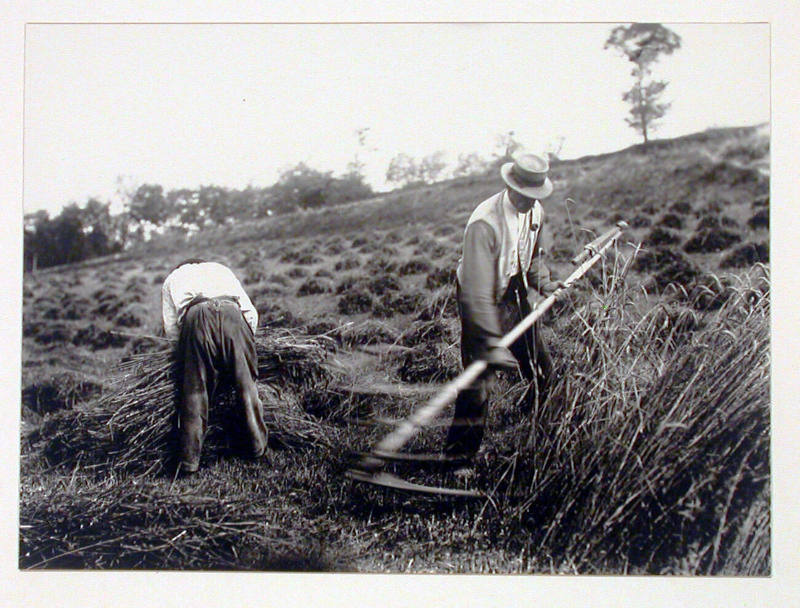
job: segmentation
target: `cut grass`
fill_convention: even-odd
[[[344,480],[349,450],[366,450],[431,396],[437,385],[398,383],[399,354],[420,367],[447,348],[449,374],[457,370],[458,328],[453,277],[464,223],[476,204],[503,187],[495,170],[490,174],[389,194],[379,199],[204,232],[204,257],[236,261],[240,271],[275,275],[256,282],[259,314],[269,333],[281,326],[300,326],[329,335],[344,347],[329,356],[331,378],[304,387],[292,381],[276,395],[261,382],[273,438],[269,458],[253,462],[229,456],[223,418],[213,423],[201,472],[178,482],[137,465],[125,469],[124,442],[146,446],[145,435],[109,436],[118,421],[133,429],[145,429],[118,396],[114,406],[126,413],[111,426],[98,424],[97,395],[69,395],[72,412],[40,415],[26,407],[23,432],[20,495],[20,567],[356,570],[371,572],[534,572],[764,575],[770,572],[770,507],[768,453],[768,288],[711,275],[728,253],[743,276],[762,258],[760,249],[690,254],[649,242],[623,284],[615,268],[598,270],[556,303],[545,321],[558,373],[551,398],[526,418],[515,405],[526,389],[515,373],[501,376],[493,392],[486,437],[476,464],[477,484],[491,499],[473,503],[409,496]],[[556,196],[547,211],[561,266],[604,221],[641,218],[632,234],[643,236],[667,211],[679,216],[685,228],[664,233],[677,244],[687,241],[687,230],[727,228],[753,241],[747,221],[769,205],[768,179],[732,165],[748,158],[744,147],[726,155],[723,135],[710,133],[604,156],[552,163],[560,195],[576,197],[569,218]],[[109,312],[128,296],[156,311],[158,294],[150,282],[129,280],[143,266],[160,273],[187,256],[187,243],[162,241],[149,250],[126,254],[126,272],[110,260],[26,276],[23,368],[32,373],[42,359],[64,367],[79,361],[102,372],[120,353],[104,348],[102,332],[125,308],[99,320],[84,317],[100,304]],[[335,296],[296,296],[303,280],[312,276],[344,283],[347,271],[359,280]],[[439,451],[451,409],[406,446],[408,450]],[[435,485],[461,483],[450,473],[391,464],[390,470]],[[55,418],[61,438],[76,443],[50,465],[42,457]],[[338,311],[339,297],[351,289],[371,299],[368,311]],[[378,302],[368,281],[396,277],[397,285],[385,281]],[[690,218],[721,217],[723,212],[738,224],[722,219],[699,226]],[[594,211],[598,219],[578,228],[571,222]],[[79,349],[70,341],[81,331],[87,343]],[[147,355],[154,364],[159,353],[150,345]],[[763,213],[752,228],[767,228]],[[84,284],[72,280],[80,269]]]

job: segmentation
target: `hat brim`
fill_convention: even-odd
[[[513,166],[513,162],[508,162],[501,166],[501,175],[507,186],[526,197],[540,200],[549,197],[553,191],[553,185],[549,177],[546,177],[544,183],[540,186],[527,186],[520,183],[511,172]]]

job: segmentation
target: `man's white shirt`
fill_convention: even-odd
[[[232,271],[222,264],[211,262],[186,264],[174,270],[166,279],[162,287],[162,319],[165,335],[171,339],[178,339],[180,327],[187,305],[197,296],[209,298],[228,296],[236,297],[246,320],[255,334],[258,322],[258,315],[256,310],[241,284]]]

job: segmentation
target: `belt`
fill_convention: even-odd
[[[193,298],[186,306],[184,309],[183,314],[184,315],[194,306],[205,302],[212,301],[225,301],[234,303],[239,305],[239,298],[235,296],[218,296],[210,298],[200,295]]]

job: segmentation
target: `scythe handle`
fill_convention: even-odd
[[[448,405],[453,402],[461,391],[467,388],[488,368],[486,360],[477,360],[472,363],[458,376],[447,384],[426,404],[412,414],[375,446],[373,452],[397,452],[424,426],[443,410]],[[540,303],[506,335],[498,341],[498,345],[508,348],[548,310],[560,295],[587,272],[603,255],[608,248],[617,240],[626,224],[620,222],[617,227],[600,237],[603,241],[591,257],[579,265],[564,282],[564,287],[558,289]]]
[[[621,231],[628,227],[627,222],[620,220],[614,228],[601,235],[585,246],[583,250],[571,260],[572,264],[577,266],[587,260],[590,256],[595,254],[611,239],[616,239]]]

